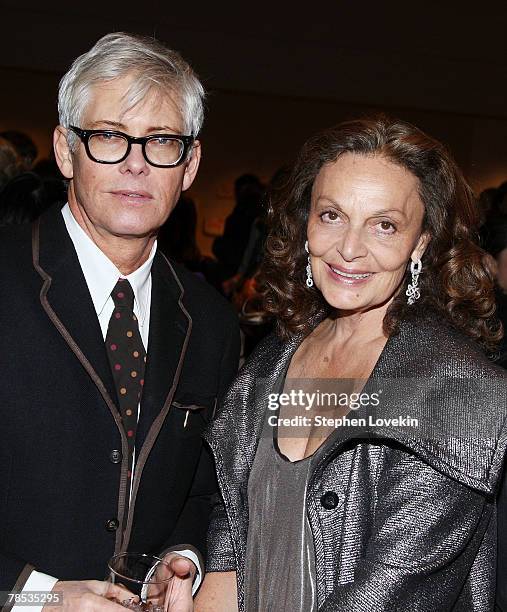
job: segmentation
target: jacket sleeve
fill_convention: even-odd
[[[210,525],[207,538],[207,571],[212,572],[217,572],[236,571],[236,562],[226,514],[223,501],[218,492],[213,501],[213,507]]]
[[[353,579],[335,587],[323,604],[320,612],[390,612],[394,611],[444,612],[453,610],[481,545],[490,544],[492,557],[482,570],[494,568],[494,538],[484,536],[494,514],[494,501],[440,473],[414,456],[402,451],[390,453],[391,459],[381,465],[375,491],[370,492],[376,499],[375,512],[369,532],[365,554],[356,563]]]
[[[190,491],[174,529],[171,534],[170,539],[166,541],[161,549],[165,552],[176,547],[193,548],[201,561],[201,566],[204,571],[204,565],[202,561],[206,556],[206,536],[212,505],[212,500],[217,490],[216,478],[213,461],[209,450],[203,446]]]
[[[21,591],[28,578],[34,569],[33,566],[3,551],[0,551],[0,591],[4,593],[17,591]],[[11,606],[2,607],[6,602],[0,599],[0,611],[9,610]]]

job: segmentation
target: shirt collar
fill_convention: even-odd
[[[67,230],[74,245],[92,300],[97,316],[101,314],[119,278],[124,278],[128,280],[132,287],[134,295],[134,311],[138,319],[139,325],[143,325],[147,314],[151,289],[151,269],[157,246],[157,240],[153,245],[149,256],[144,264],[127,276],[123,275],[103,252],[99,248],[80,226],[74,217],[67,202],[62,209],[62,214]]]

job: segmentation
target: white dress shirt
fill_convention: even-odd
[[[151,269],[157,246],[156,240],[147,260],[143,265],[127,276],[123,275],[80,226],[74,217],[67,203],[61,211],[67,230],[75,248],[90,294],[100,325],[104,341],[106,336],[110,318],[114,310],[114,303],[111,294],[119,278],[127,279],[132,287],[134,295],[134,302],[133,309],[138,321],[140,336],[147,353],[148,343],[151,301],[151,288],[152,284]],[[51,591],[58,579],[33,570],[23,588],[22,591]],[[202,573],[197,555],[192,550],[184,550],[177,553],[190,559],[195,565],[197,570],[192,589],[193,594],[198,588],[202,579]],[[42,606],[13,605],[12,612],[42,612]],[[139,417],[140,405],[138,405],[138,419]]]
[[[62,210],[62,215],[68,232],[72,240],[98,317],[104,340],[105,340],[110,319],[114,309],[114,303],[111,294],[119,278],[127,279],[133,288],[134,300],[133,310],[138,320],[139,330],[144,347],[147,353],[148,344],[151,298],[151,269],[157,246],[155,242],[148,258],[143,265],[127,276],[123,275],[104,253],[97,246],[81,227],[75,219],[67,203]]]

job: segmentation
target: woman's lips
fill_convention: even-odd
[[[353,285],[364,284],[373,276],[372,272],[345,269],[339,266],[335,267],[327,263],[330,276],[334,280],[350,286]]]

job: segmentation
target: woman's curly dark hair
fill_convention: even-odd
[[[276,318],[278,333],[285,339],[298,332],[309,332],[313,326],[312,319],[319,312],[330,308],[316,287],[308,289],[304,281],[307,256],[304,247],[313,183],[321,168],[347,152],[366,155],[378,155],[408,170],[419,179],[419,194],[425,208],[422,230],[428,232],[431,239],[423,257],[423,269],[419,281],[421,297],[414,305],[409,306],[404,291],[400,291],[391,304],[384,319],[384,331],[388,336],[396,333],[401,320],[420,316],[431,308],[488,349],[493,349],[502,336],[501,326],[495,317],[494,279],[483,251],[478,245],[479,212],[471,189],[445,146],[410,124],[383,116],[345,122],[323,131],[309,139],[303,147],[288,178],[271,196],[269,204],[269,219],[270,231],[266,246],[266,254],[260,277],[266,311]],[[407,269],[404,287],[410,280],[410,273]]]

